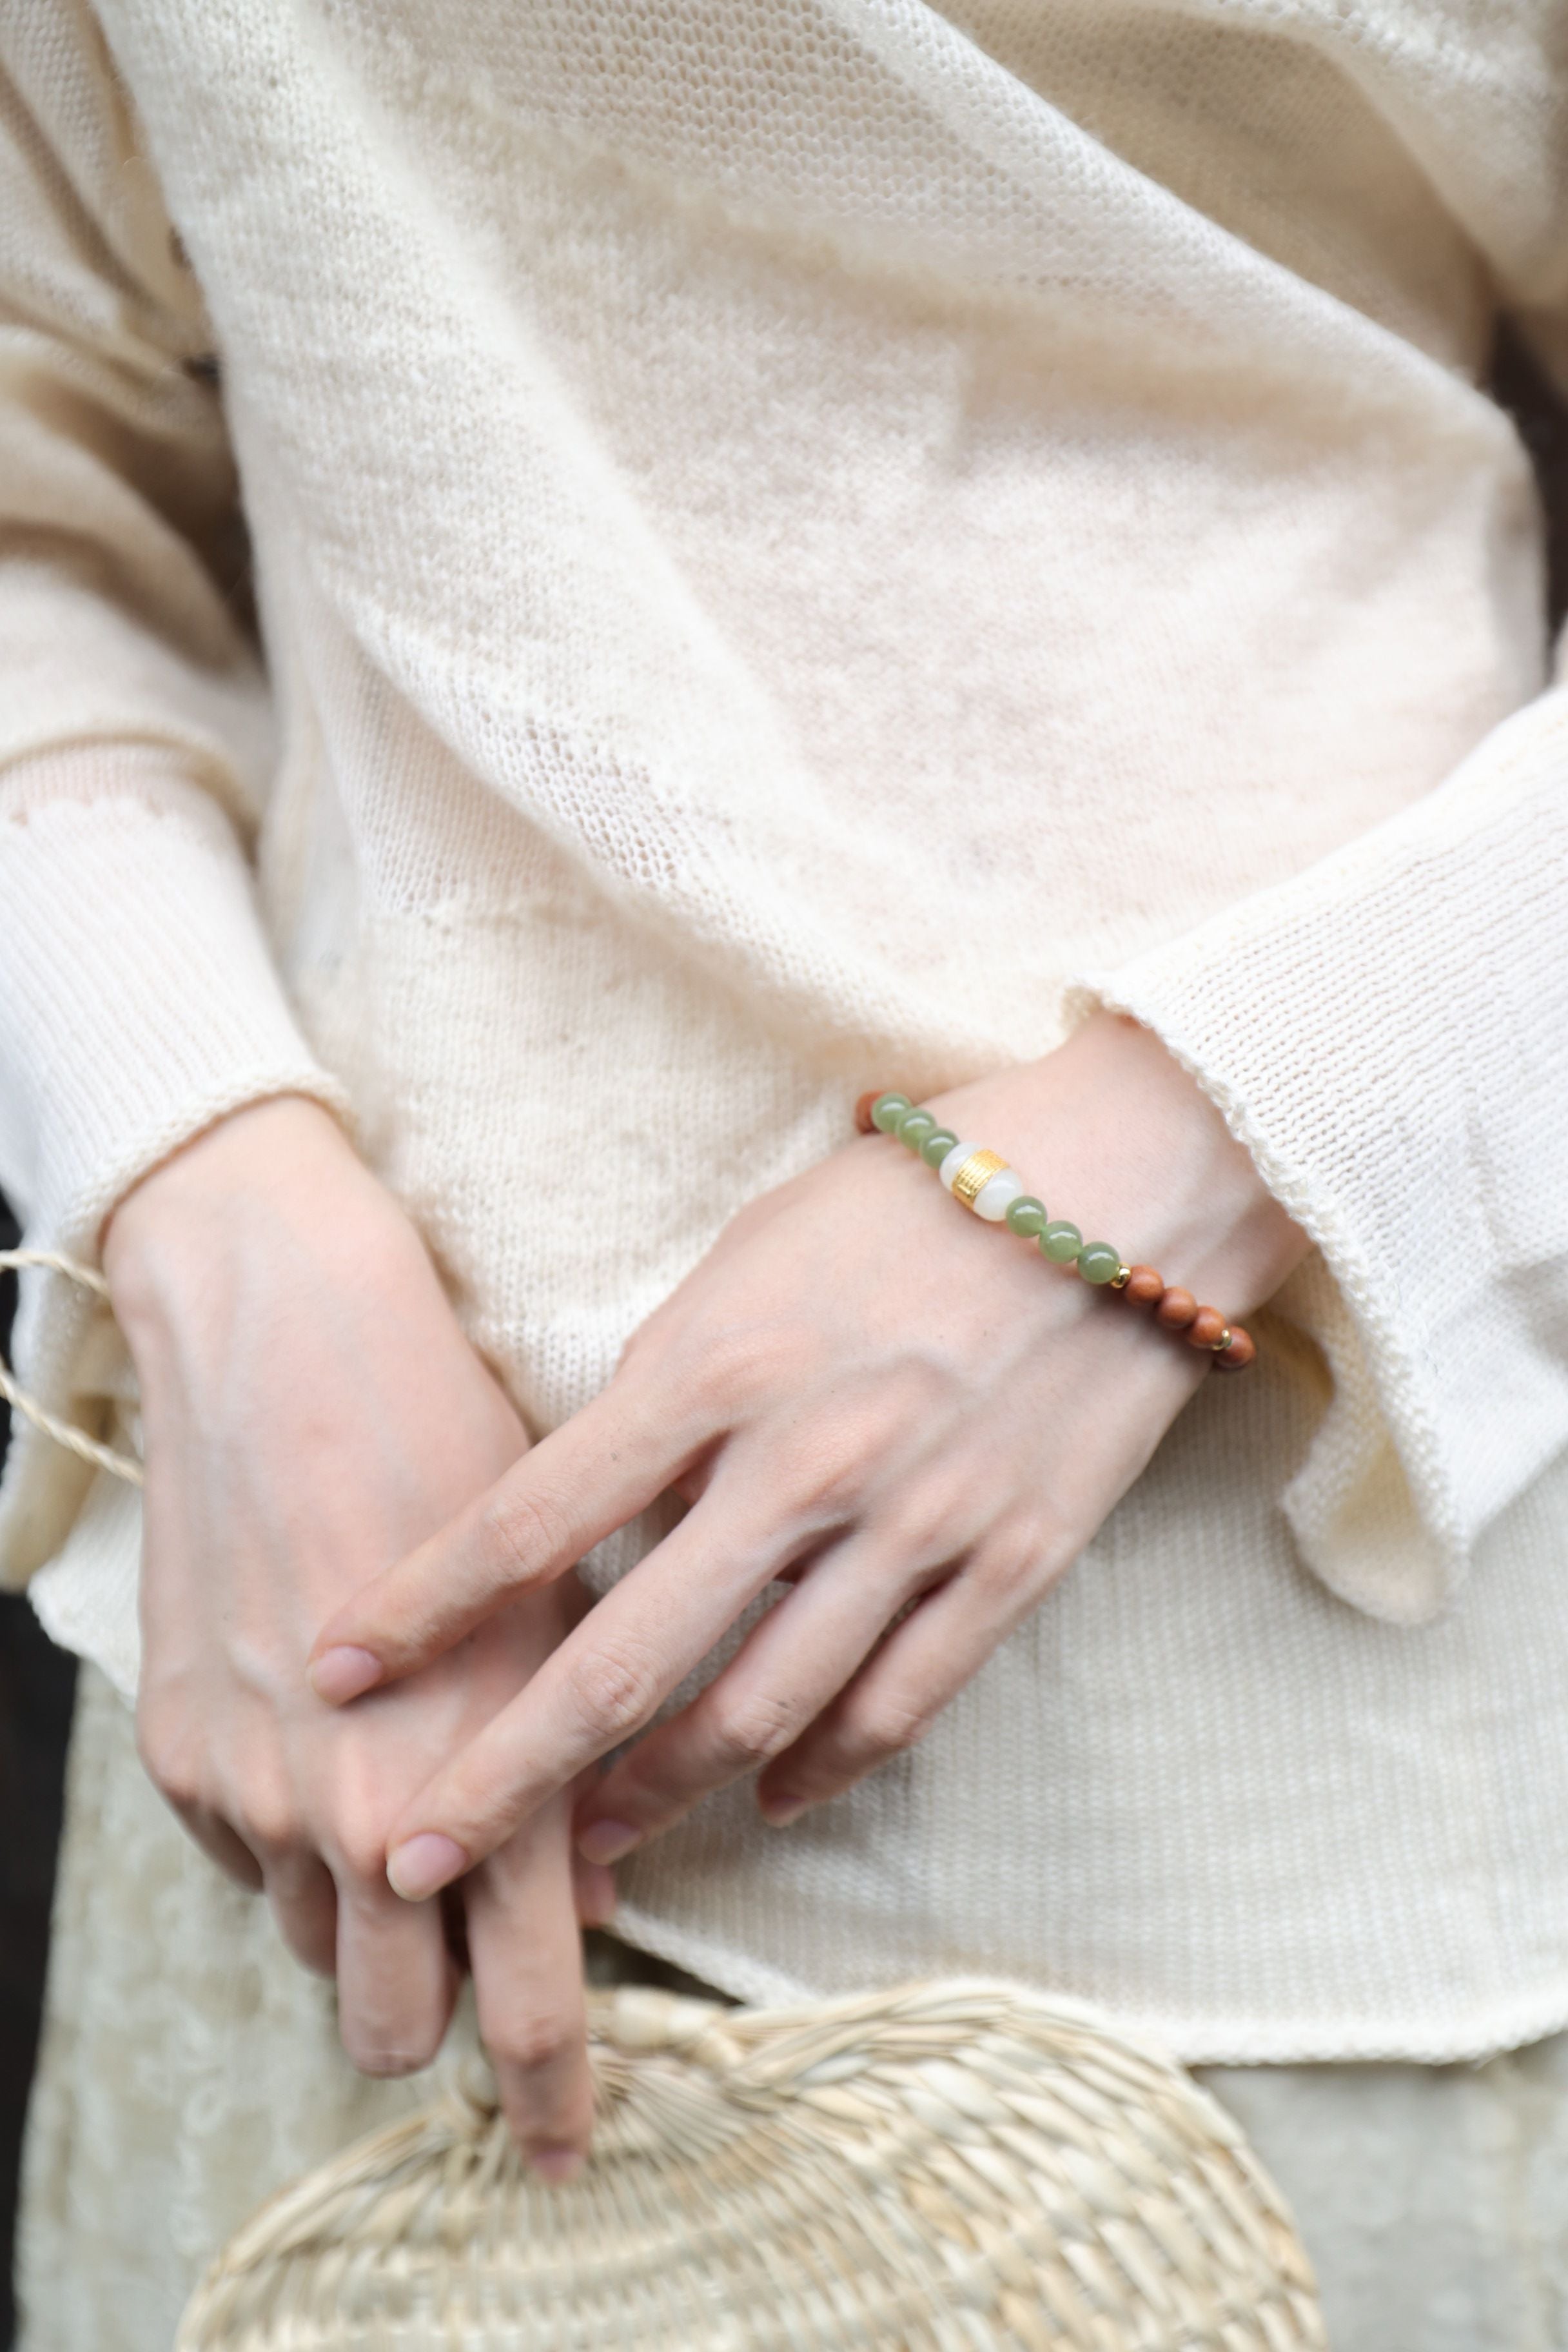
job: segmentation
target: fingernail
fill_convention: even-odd
[[[330,1648],[308,1666],[308,1678],[317,1696],[332,1706],[344,1704],[374,1686],[381,1679],[381,1661],[363,1647],[345,1645]]]
[[[398,1846],[388,1856],[385,1874],[395,1892],[407,1901],[424,1901],[468,1868],[468,1855],[454,1840],[439,1832],[420,1832]]]
[[[531,2151],[530,2160],[531,2167],[544,2181],[553,2186],[563,2185],[579,2177],[584,2169],[585,2159],[581,2151],[572,2147],[546,2147]]]
[[[591,1822],[576,1834],[577,1848],[589,1862],[608,1865],[619,1861],[640,1843],[643,1832],[624,1822],[607,1818]]]
[[[790,1825],[803,1815],[808,1809],[808,1801],[781,1798],[759,1798],[759,1809],[766,1824],[775,1828],[783,1828]]]

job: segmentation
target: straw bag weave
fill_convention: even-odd
[[[221,2253],[184,2315],[175,2352],[1291,2352],[1326,2345],[1310,2268],[1284,2206],[1232,2120],[1173,2063],[1072,2003],[982,1983],[951,1982],[772,2012],[727,2008],[640,1987],[594,1998],[591,2027],[600,2117],[590,2167],[574,2186],[551,2189],[522,2169],[480,2069],[424,2114],[360,2142],[269,2202]]]

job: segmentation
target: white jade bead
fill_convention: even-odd
[[[973,1153],[982,1147],[967,1142],[959,1142],[943,1159],[938,1171],[940,1182],[951,1192],[958,1171]]]
[[[985,1222],[1001,1222],[1012,1202],[1023,1196],[1025,1189],[1022,1180],[1009,1167],[994,1173],[983,1187],[973,1202],[974,1213]]]

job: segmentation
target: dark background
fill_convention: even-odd
[[[64,1763],[75,1675],[74,1662],[47,1641],[25,1599],[0,1593],[0,2352],[9,2352],[15,2327],[11,2287],[12,2241],[22,2125],[36,2047],[48,1934],[48,1919],[61,1816]],[[1492,390],[1515,418],[1537,470],[1548,520],[1549,593],[1553,626],[1561,625],[1568,606],[1568,414],[1515,336],[1504,330],[1495,357]],[[0,1279],[0,1347],[5,1344],[14,1300],[14,1277]],[[16,1245],[16,1227],[0,1198],[0,1249]],[[5,1451],[7,1415],[0,1403],[0,1457]]]
[[[47,1641],[27,1602],[19,1596],[0,1595],[0,2347],[10,2347],[14,2327],[11,2286],[12,2236],[21,2129],[36,2042],[61,1805],[63,1765],[74,1679],[74,1662]],[[0,1314],[0,1345],[7,1338],[16,1282],[6,1276]],[[16,1227],[0,1200],[0,1248],[16,1246]],[[4,1447],[8,1417],[0,1404],[0,1452]]]

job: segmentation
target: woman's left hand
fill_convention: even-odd
[[[310,1673],[321,1696],[336,1701],[419,1669],[505,1602],[568,1571],[593,1546],[673,1486],[693,1504],[678,1528],[598,1602],[517,1696],[429,1781],[394,1826],[388,1874],[401,1894],[422,1898],[477,1864],[593,1762],[643,1730],[672,1691],[775,1579],[789,1587],[704,1691],[618,1761],[579,1808],[578,1843],[592,1861],[612,1862],[671,1825],[708,1792],[760,1766],[763,1812],[783,1823],[910,1747],[1082,1550],[1208,1372],[1210,1360],[1114,1291],[1096,1290],[959,1207],[909,1150],[880,1134],[863,1139],[748,1207],[633,1339],[605,1391],[524,1456],[477,1505],[339,1611],[316,1641]],[[1054,1054],[931,1100],[946,1126],[1004,1154],[1048,1206],[1239,1317],[1271,1294],[1309,1246],[1198,1088],[1148,1031],[1098,1013]]]

